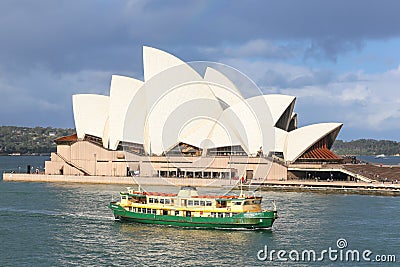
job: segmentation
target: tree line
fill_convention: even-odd
[[[45,127],[36,127],[32,128],[28,127],[6,126],[0,126],[0,154],[5,155],[14,153],[27,154],[47,154],[56,151],[56,144],[54,143],[54,139],[64,136],[75,134],[75,129],[69,128],[65,129],[61,128]],[[400,153],[400,142],[386,140],[360,139],[359,140],[349,141],[336,140],[332,148],[334,152],[340,155],[377,155],[381,154],[390,155],[395,155]]]
[[[36,127],[32,128],[28,127],[6,126],[0,126],[0,154],[5,155],[15,153],[19,153],[23,155],[42,154],[48,154],[52,152],[56,151],[56,144],[54,143],[54,139],[64,136],[74,134],[76,129],[68,129],[48,127]]]
[[[400,142],[385,140],[363,139],[348,141],[336,140],[332,148],[335,153],[341,155],[378,155],[382,154],[389,155],[398,155],[400,152]]]

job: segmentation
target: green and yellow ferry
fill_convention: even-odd
[[[199,195],[195,187],[185,186],[181,188],[178,194],[165,193],[147,192],[141,191],[139,186],[138,192],[128,187],[128,192],[120,192],[120,201],[114,201],[109,204],[109,207],[113,212],[116,219],[142,223],[201,228],[249,229],[266,229],[271,228],[277,216],[277,212],[275,204],[273,210],[262,210],[261,205],[262,197],[251,196],[247,196],[241,192],[240,196],[221,196]]]

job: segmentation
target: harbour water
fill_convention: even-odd
[[[400,165],[400,156],[386,156],[382,157],[370,156],[357,156],[357,160],[358,159],[361,161],[368,162],[373,164],[392,165]]]
[[[314,265],[325,266],[358,266],[362,265],[379,266],[383,263],[360,261],[330,260],[326,254],[323,261],[278,261],[275,254],[275,258],[262,261],[257,258],[264,255],[264,251],[267,245],[268,252],[275,250],[295,251],[314,250],[319,258],[322,251],[331,248],[338,251],[357,250],[361,253],[366,250],[371,250],[370,259],[375,260],[375,256],[395,256],[397,263],[384,263],[396,267],[400,261],[400,198],[376,196],[287,192],[262,192],[267,207],[272,200],[276,201],[280,216],[272,230],[254,231],[200,230],[116,222],[107,206],[109,201],[125,188],[119,185],[103,185],[44,183],[17,183],[0,181],[0,266],[285,266],[289,265],[304,266]],[[162,191],[170,191],[175,189],[159,186],[148,189]],[[344,238],[348,246],[339,249],[337,241]],[[4,161],[4,157],[0,157],[2,169],[12,169]],[[22,164],[31,164],[28,157]]]

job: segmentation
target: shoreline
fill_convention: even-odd
[[[189,185],[199,187],[209,187],[224,188],[231,187],[235,190],[240,189],[235,180],[213,179],[189,178],[170,178],[148,177],[123,177],[101,176],[83,176],[61,175],[29,174],[13,173],[3,173],[3,182],[40,182],[63,183],[103,184],[116,184],[131,185],[135,184],[161,186],[185,186]],[[335,181],[331,182],[321,181],[317,182],[304,180],[286,180],[284,181],[265,181],[262,183],[253,183],[250,185],[243,185],[243,190],[294,192],[320,193],[329,194],[353,194],[372,195],[395,196],[400,196],[400,184],[382,183],[351,182],[343,181]]]
[[[256,190],[261,191],[290,192],[318,193],[325,194],[349,194],[370,195],[393,196],[400,196],[400,184],[394,184],[388,183],[384,184],[380,183],[342,182],[321,182],[303,181],[299,180],[297,181],[276,181],[272,182],[272,181],[257,185],[250,186],[249,188],[259,186]],[[249,187],[247,185],[246,189]]]
[[[66,183],[101,184],[114,184],[133,185],[138,184],[143,185],[166,186],[170,185],[181,186],[192,186],[203,187],[205,186],[214,187],[235,186],[234,180],[214,179],[188,178],[170,178],[148,177],[136,177],[126,176],[122,177],[118,176],[89,176],[67,175],[58,175],[36,174],[10,173],[3,173],[3,181],[8,182],[46,182],[57,183],[57,182]]]

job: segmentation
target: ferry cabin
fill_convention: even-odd
[[[224,218],[231,217],[240,213],[247,212],[261,212],[261,197],[227,196],[220,196],[198,195],[197,190],[192,187],[183,187],[178,194],[157,193],[149,192],[136,192],[131,189],[126,193],[120,193],[121,197],[120,204],[125,210],[136,213],[140,213],[160,215],[167,215],[187,217],[215,217]]]

